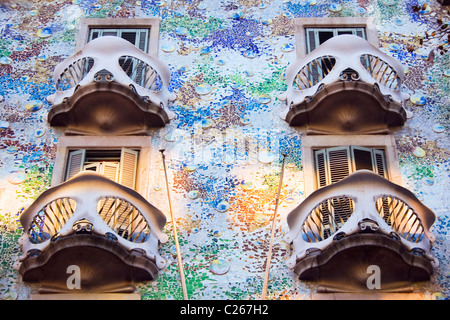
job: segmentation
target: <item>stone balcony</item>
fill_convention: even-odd
[[[407,118],[407,112],[403,105],[408,96],[400,90],[404,76],[404,68],[398,61],[385,54],[360,37],[352,35],[341,35],[332,38],[327,41],[301,59],[297,60],[289,65],[286,71],[287,90],[279,96],[279,100],[286,101],[286,106],[280,116],[292,126],[305,126],[310,133],[323,134],[358,134],[387,133],[393,128],[402,126]]]
[[[439,264],[433,256],[431,248],[435,238],[429,231],[435,219],[434,213],[420,202],[411,192],[368,170],[359,170],[340,181],[315,191],[287,216],[289,230],[285,240],[292,244],[293,254],[286,263],[300,279],[318,281],[320,292],[359,292],[371,289],[367,287],[368,271],[370,266],[377,266],[381,274],[380,290],[384,292],[411,292],[411,282],[429,280],[434,268]]]
[[[158,59],[147,54],[125,40],[115,36],[106,36],[95,39],[88,43],[79,51],[56,67],[54,73],[54,80],[56,87],[56,92],[47,99],[53,105],[48,115],[48,122],[53,126],[63,128],[67,134],[112,135],[146,134],[149,128],[156,127],[162,127],[175,116],[168,108],[169,101],[175,100],[175,95],[169,92],[170,72],[168,66]]]
[[[40,284],[38,293],[74,293],[83,292],[106,293],[130,293],[134,291],[134,283],[153,280],[160,269],[165,268],[166,262],[158,253],[159,243],[167,242],[167,236],[163,231],[166,219],[163,213],[149,203],[135,191],[95,173],[83,172],[65,182],[42,193],[29,208],[24,211],[20,218],[24,231],[19,241],[23,254],[15,266],[25,281]],[[81,286],[77,291],[67,287],[66,282],[69,276],[68,271],[71,266],[79,266]]]

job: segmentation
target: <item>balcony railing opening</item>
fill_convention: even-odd
[[[326,55],[315,59],[310,62],[299,71],[296,76],[294,80],[294,88],[300,90],[304,90],[312,87],[319,83],[331,72],[333,68],[336,63],[336,59],[332,56]]]
[[[313,209],[310,213],[302,226],[303,238],[305,241],[310,243],[322,241],[336,234],[337,231],[342,227],[352,214],[354,209],[354,202],[352,199],[345,196],[339,196],[324,200]]]
[[[82,80],[84,79],[94,65],[94,59],[90,57],[84,57],[77,60],[72,63],[60,74],[58,79],[56,82],[56,89],[59,91],[64,91],[74,87]]]
[[[150,235],[150,229],[145,219],[142,215],[132,204],[125,200],[117,197],[105,197],[100,199],[97,206],[98,213],[107,225],[119,235],[130,242],[141,243],[147,241]]]
[[[139,59],[132,56],[121,56],[119,59],[119,64],[123,71],[129,76],[131,80],[143,87],[150,90],[154,91],[158,91],[162,90],[162,81],[160,77],[152,67],[143,61]]]
[[[32,244],[42,243],[52,238],[66,223],[74,213],[76,209],[76,202],[70,198],[60,198],[50,202],[36,214],[29,227],[28,232],[28,236]]]
[[[158,73],[147,63],[133,56],[121,56],[118,61],[119,65],[131,80],[137,84],[147,89],[154,91],[158,91],[162,90],[162,80]],[[94,65],[94,59],[90,57],[84,57],[70,64],[60,75],[56,83],[57,90],[62,91],[67,90],[76,86],[87,75]]]
[[[383,219],[395,232],[406,240],[416,243],[422,241],[424,234],[424,229],[420,219],[413,209],[408,206],[405,202],[395,197],[389,196],[383,196],[376,200],[376,207],[380,215]]]
[[[393,90],[397,90],[400,84],[400,80],[397,73],[394,68],[384,61],[378,57],[370,54],[363,54],[360,58],[361,63],[363,66],[379,84],[385,87],[389,88]]]

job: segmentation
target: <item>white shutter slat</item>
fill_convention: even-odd
[[[125,186],[130,188],[135,189],[136,183],[136,173],[138,156],[139,152],[131,149],[123,148],[121,152],[120,164],[119,183]]]
[[[82,171],[85,160],[86,154],[86,150],[84,149],[79,149],[81,150],[77,150],[69,152],[68,162],[67,164],[66,175],[65,180],[68,180],[77,174]]]

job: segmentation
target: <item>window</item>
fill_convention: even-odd
[[[385,157],[385,153],[383,149],[378,149],[355,146],[342,146],[322,149],[314,151],[316,178],[317,187],[322,187],[339,181],[351,174],[353,172],[364,169],[375,172],[384,177],[387,177],[387,171]]]
[[[66,180],[70,179],[78,173],[84,171],[89,171],[98,173],[114,181],[130,188],[135,189],[136,185],[136,171],[139,151],[126,148],[122,148],[119,150],[88,150],[84,149],[74,150],[69,152],[68,161],[66,172]]]
[[[347,34],[355,35],[367,40],[365,28],[361,27],[340,27],[326,28],[322,28],[306,28],[305,33],[306,31],[306,45],[308,53],[312,51],[329,39],[335,36]]]
[[[146,53],[148,50],[148,39],[149,29],[106,29],[94,28],[90,30],[89,37],[89,41],[90,41],[99,37],[106,36],[114,36],[122,38],[128,41]]]
[[[360,17],[325,17],[323,18],[298,18],[294,20],[297,57],[302,57],[316,48],[324,42],[334,36],[344,34],[353,34],[362,37],[377,47],[378,41],[378,35],[372,18]]]
[[[150,162],[151,148],[151,137],[147,136],[117,136],[113,137],[101,136],[63,136],[59,138],[51,185],[56,186],[62,183],[76,174],[83,170],[90,170],[109,177],[113,180],[135,190],[145,197],[148,197],[149,187],[149,182],[151,178]]]
[[[392,135],[307,135],[302,138],[302,152],[303,174],[305,189],[305,196],[309,196],[314,190],[324,186],[338,181],[356,170],[365,169],[371,170],[383,176],[390,181],[399,185],[403,185],[402,177],[400,171],[397,156],[397,150],[395,140]]]
[[[159,44],[158,43],[159,39],[160,17],[156,18],[135,18],[131,19],[123,18],[86,18],[82,19],[76,45],[76,49],[79,50],[88,42],[98,37],[110,35],[120,37],[127,40],[143,51],[155,57],[158,55]]]

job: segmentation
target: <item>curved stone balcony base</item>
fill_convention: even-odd
[[[318,281],[318,292],[412,292],[411,282],[430,280],[433,268],[430,260],[405,248],[400,242],[386,235],[378,233],[358,233],[335,241],[328,247],[322,251],[318,249],[314,252],[311,248],[308,255],[296,263],[294,270],[295,274],[302,280]],[[379,266],[380,275],[380,289],[369,289],[367,285],[368,278],[373,274],[367,268],[372,265]]]
[[[142,97],[132,90],[120,84],[113,82],[94,82],[78,88],[70,98],[66,98],[62,103],[53,106],[48,115],[48,120],[51,126],[61,127],[65,129],[66,134],[123,135],[144,135],[148,133],[148,129],[154,127],[163,127],[170,121],[169,116],[162,106],[156,105],[145,97]]]
[[[405,110],[400,103],[394,102],[380,92],[379,88],[375,85],[368,84],[360,81],[340,81],[330,84],[322,85],[314,95],[306,99],[301,103],[290,108],[287,113],[285,119],[291,126],[307,126],[308,133],[321,134],[366,134],[387,133],[391,127],[398,127],[403,125],[407,118]]]
[[[135,289],[134,282],[152,281],[156,277],[158,270],[154,261],[145,256],[138,250],[129,251],[113,240],[97,234],[74,234],[52,241],[44,251],[29,255],[20,266],[19,272],[25,282],[40,283],[39,293],[132,293]],[[70,265],[77,265],[80,269],[80,289],[69,289],[67,283],[71,273],[67,271]]]

